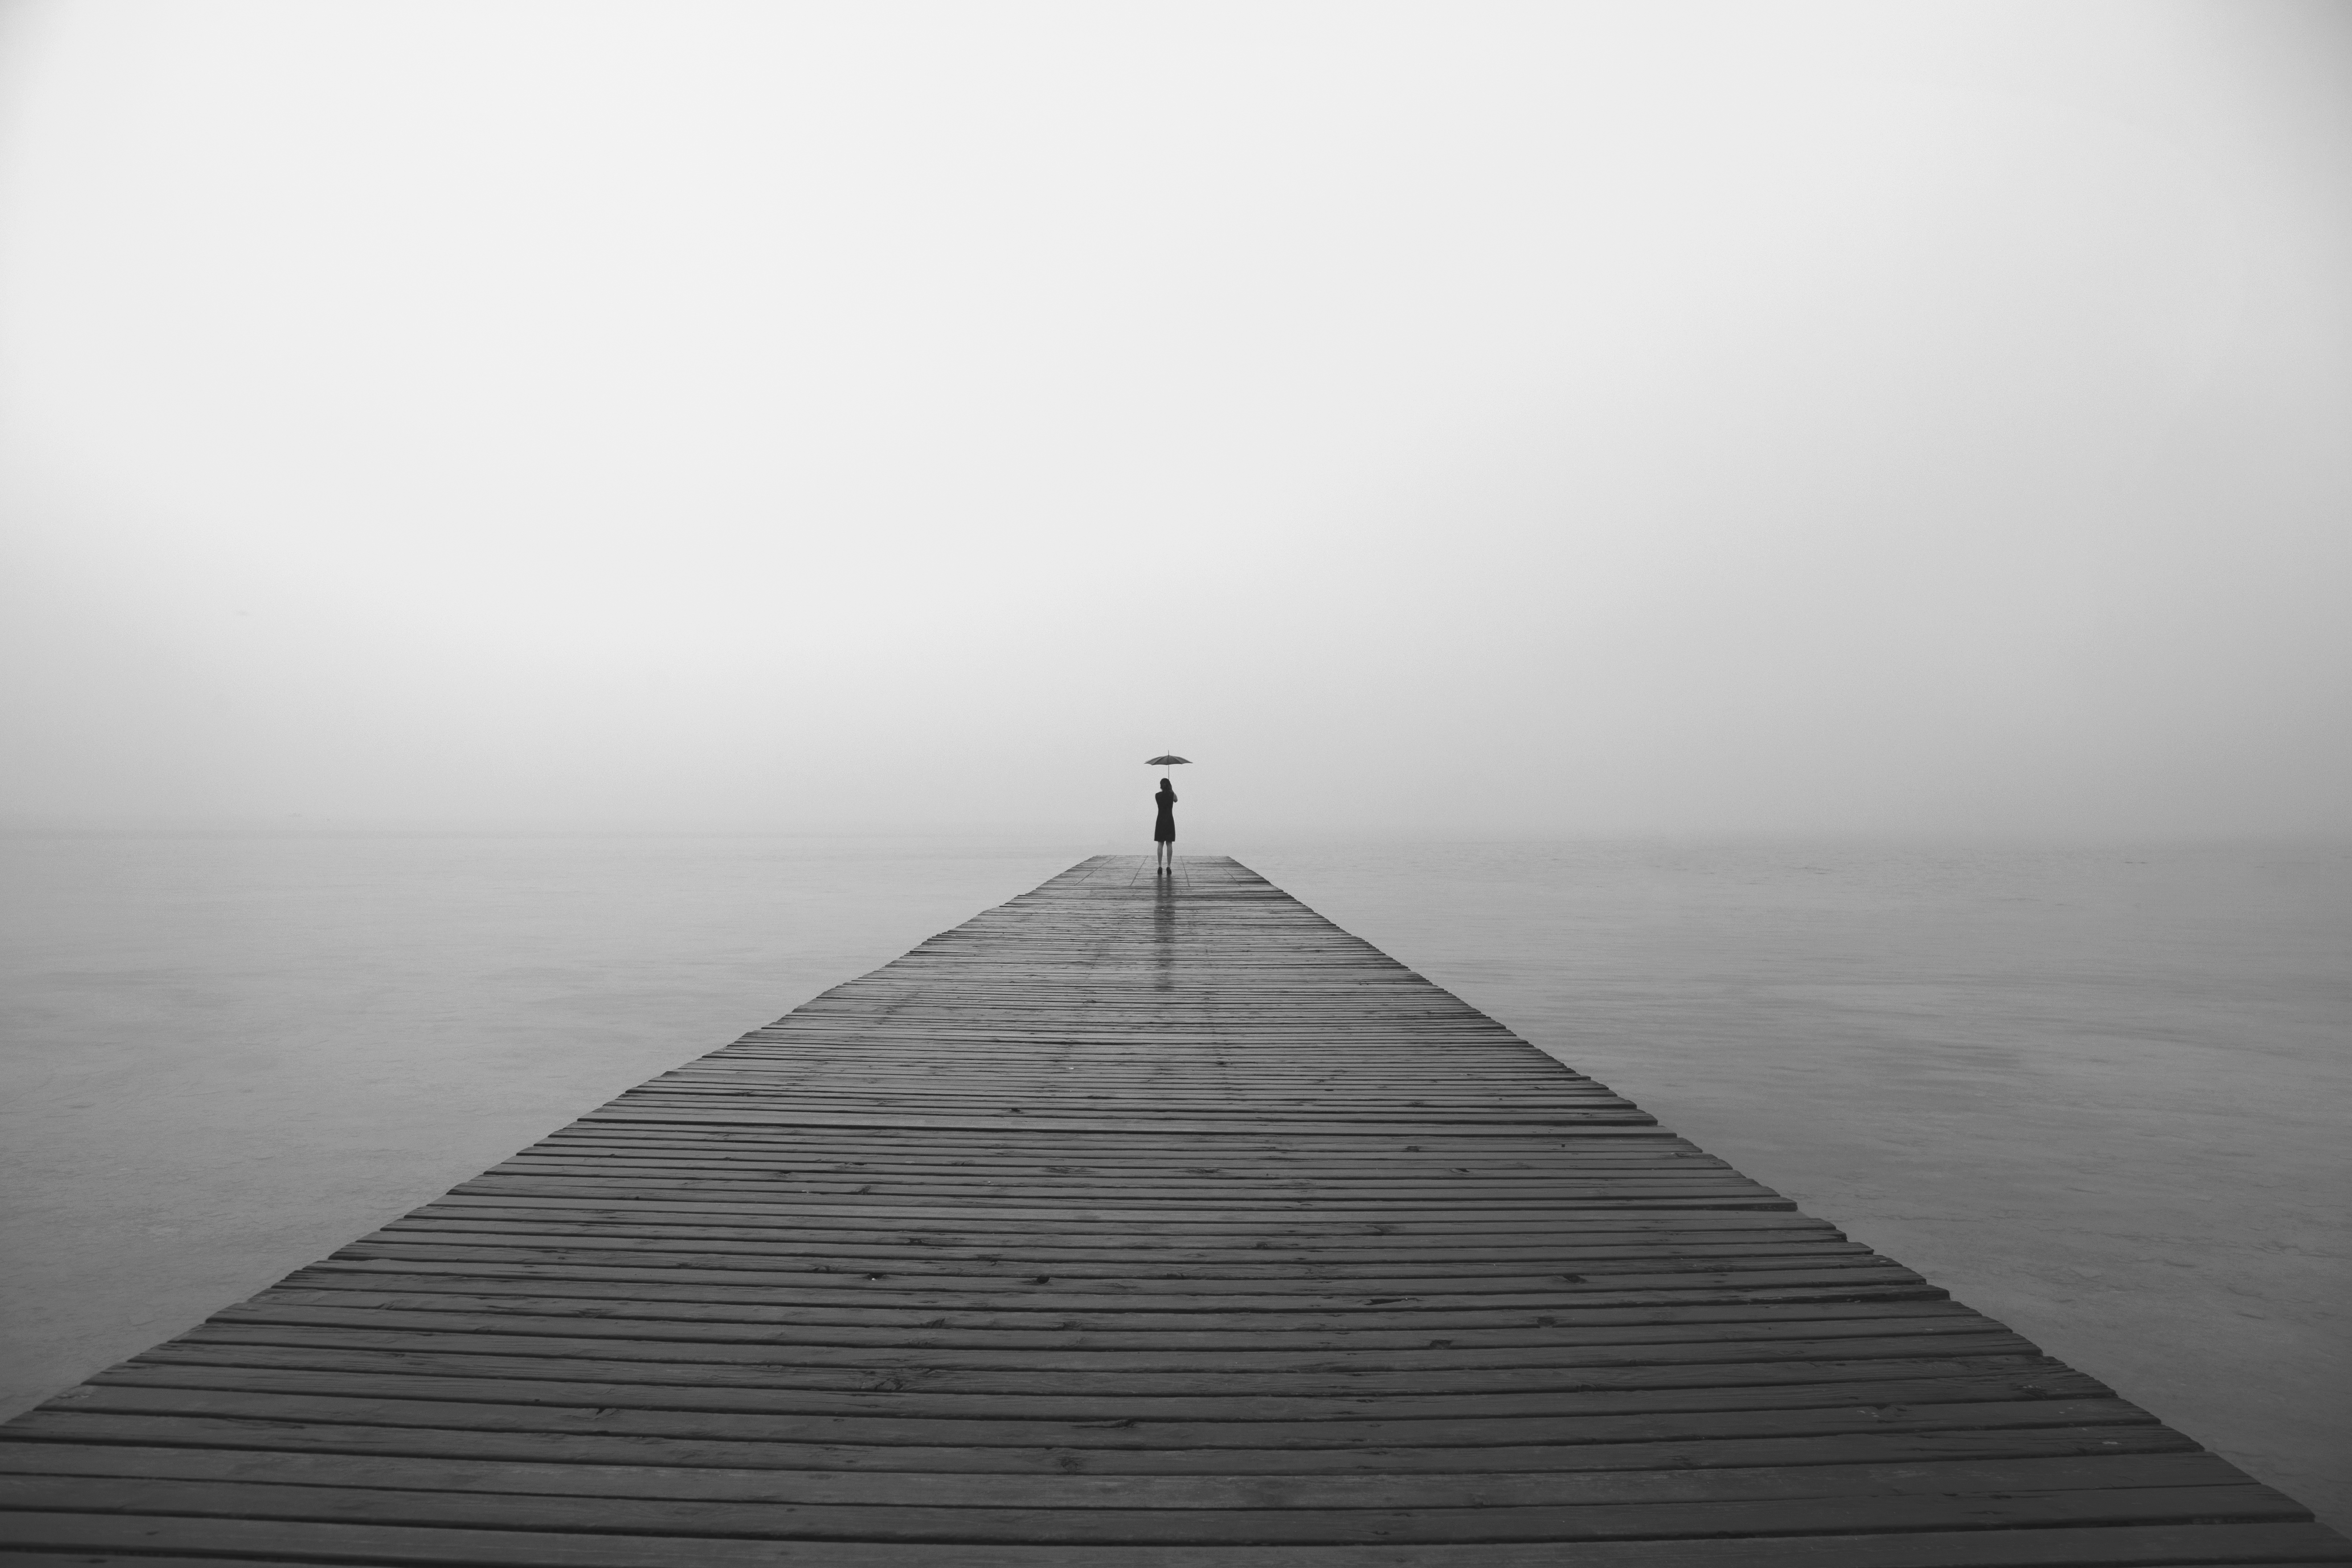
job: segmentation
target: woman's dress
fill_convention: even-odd
[[[1172,843],[1176,839],[1172,808],[1178,797],[1172,790],[1164,787],[1154,793],[1158,809],[1153,833],[1154,842]]]

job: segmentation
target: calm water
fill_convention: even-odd
[[[1272,842],[1223,846],[1359,934],[1642,1102],[1676,1128],[2333,1517],[2352,1521],[2352,1349],[2347,1342],[2345,1106],[2352,1100],[2352,853],[2341,847],[2115,847],[1526,843],[1370,847]],[[8,837],[7,1049],[0,1100],[8,1162],[5,1414],[175,1331],[479,1170],[630,1084],[718,1045],[1104,847],[767,837],[158,835]]]

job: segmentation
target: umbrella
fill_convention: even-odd
[[[1189,764],[1189,759],[1171,753],[1147,759],[1147,765],[1157,766]]]

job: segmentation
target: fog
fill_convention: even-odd
[[[16,5],[0,35],[0,499],[7,510],[5,817],[16,824],[1114,829],[1139,837],[1146,755],[1181,751],[1191,831],[2244,833],[2352,830],[2347,569],[2352,566],[2352,10],[2276,0],[1927,4],[519,4],[110,0]]]

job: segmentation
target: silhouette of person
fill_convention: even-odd
[[[1154,797],[1158,808],[1153,832],[1155,846],[1155,875],[1172,875],[1172,848],[1175,837],[1173,807],[1178,798],[1169,779],[1163,775]]]

